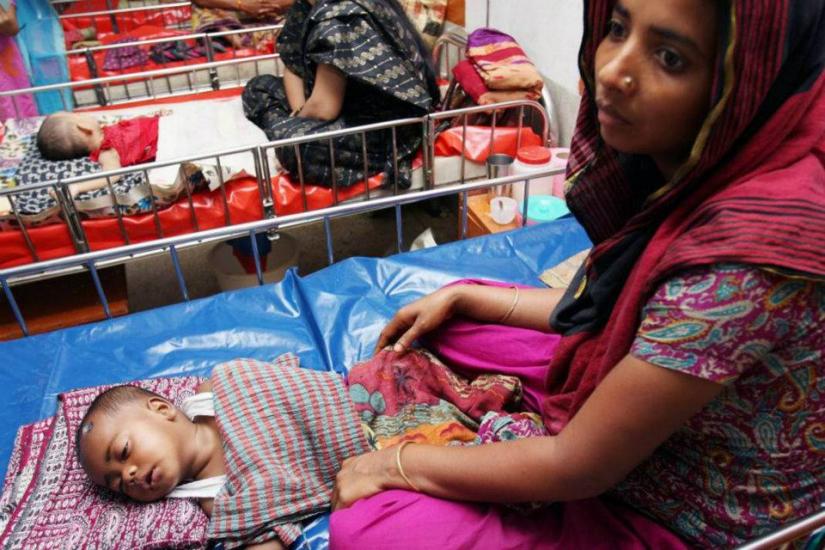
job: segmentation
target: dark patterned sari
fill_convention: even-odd
[[[307,98],[311,94],[318,65],[329,64],[342,71],[348,80],[340,116],[331,122],[295,116],[291,117],[282,78],[269,75],[258,76],[247,84],[243,96],[244,109],[247,117],[264,130],[272,141],[402,118],[423,116],[435,106],[437,89],[418,46],[418,39],[408,21],[401,21],[395,10],[380,0],[318,0],[313,7],[305,0],[298,0],[292,7],[278,41],[278,50],[286,67],[303,79]],[[334,173],[331,166],[329,139],[300,145],[303,181],[314,184],[348,186],[365,179],[362,137],[360,133],[334,138]],[[388,181],[393,181],[393,155],[397,159],[399,184],[408,186],[410,161],[421,144],[422,137],[421,124],[397,128],[394,155],[392,133],[388,129],[366,133],[367,162],[368,176],[385,171]],[[294,146],[277,149],[276,154],[283,167],[297,180],[299,175]]]

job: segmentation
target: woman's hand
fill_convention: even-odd
[[[261,17],[272,14],[279,15],[288,10],[292,5],[294,0],[242,0],[239,5],[240,9],[244,12],[255,17]]]
[[[395,487],[393,480],[395,469],[395,454],[397,450],[393,447],[367,453],[345,460],[337,476],[331,500],[333,510],[344,508],[348,507],[358,500]]]
[[[391,344],[396,352],[406,351],[416,339],[438,327],[455,313],[458,295],[458,286],[451,286],[442,288],[401,308],[381,332],[376,347],[376,352]]]

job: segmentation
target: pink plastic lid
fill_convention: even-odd
[[[536,165],[549,163],[551,156],[551,151],[546,147],[538,145],[526,146],[519,149],[517,153],[517,159],[526,164]]]

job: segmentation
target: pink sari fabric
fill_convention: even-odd
[[[597,548],[628,550],[655,548],[681,549],[688,548],[677,536],[648,518],[613,500],[604,498],[558,503],[527,515],[496,505],[449,501],[409,491],[396,490],[384,492],[357,502],[350,508],[334,512],[330,519],[330,549],[337,550],[362,548],[413,549],[425,548],[474,549],[540,548],[544,549]],[[538,331],[476,322],[461,317],[450,320],[427,339],[426,346],[456,372],[467,377],[492,373],[518,376],[523,382],[525,409],[540,413],[540,405],[546,396],[545,383],[547,367],[559,341],[559,336]],[[476,280],[462,280],[452,284],[482,284],[492,286],[513,286],[508,284]]]
[[[27,71],[14,37],[0,35],[0,91],[7,91],[31,87]],[[30,94],[16,96],[0,98],[0,124],[11,118],[23,118],[38,115],[37,110]],[[14,5],[14,0],[10,3]]]
[[[500,374],[517,376],[522,382],[524,395],[523,404],[527,410],[541,414],[541,403],[545,400],[547,367],[560,339],[559,335],[533,330],[479,322],[461,317],[451,319],[427,337],[424,344],[456,373],[469,378],[484,374]],[[464,279],[451,284],[478,284],[488,286],[530,288],[523,285],[517,285],[481,280]]]

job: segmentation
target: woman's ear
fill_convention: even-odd
[[[177,413],[177,408],[167,400],[160,397],[150,397],[147,401],[147,406],[151,411],[161,415],[168,420],[175,420]]]

